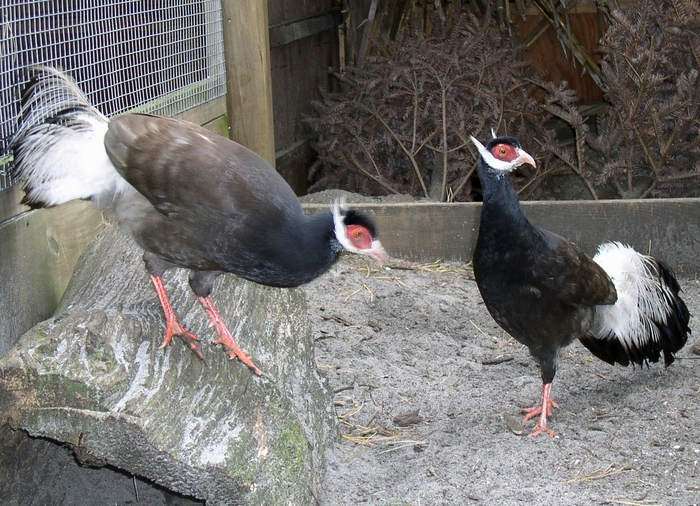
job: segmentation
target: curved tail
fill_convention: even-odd
[[[684,346],[691,331],[689,325],[690,314],[686,305],[680,296],[680,286],[671,268],[659,260],[640,254],[630,247],[614,242],[601,245],[593,260],[603,267],[615,284],[618,296],[616,304],[596,307],[595,320],[588,334],[579,340],[596,356],[611,364],[619,363],[626,366],[631,362],[640,365],[650,362],[658,362],[663,353],[665,367],[674,361],[674,354]]]
[[[28,69],[30,80],[23,94],[19,123],[11,142],[14,158],[14,170],[26,193],[23,203],[33,207],[44,207],[57,205],[75,199],[91,199],[99,202],[112,201],[117,191],[121,191],[126,183],[117,173],[107,157],[104,146],[104,136],[108,127],[108,119],[93,107],[74,81],[66,74],[50,67],[36,66]]]

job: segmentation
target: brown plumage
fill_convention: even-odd
[[[201,357],[197,338],[182,327],[165,291],[161,276],[168,268],[181,267],[190,270],[190,285],[209,316],[218,335],[215,344],[223,344],[230,356],[239,358],[257,374],[262,372],[238,346],[209,298],[215,278],[227,272],[261,284],[280,287],[299,286],[326,272],[343,250],[369,255],[382,263],[387,257],[371,220],[357,211],[343,209],[336,203],[332,211],[306,216],[294,192],[273,167],[251,150],[191,123],[144,114],[128,114],[109,120],[99,113],[67,75],[47,67],[32,67],[30,83],[24,95],[21,119],[12,143],[17,174],[26,191],[25,202],[35,207],[53,206],[77,198],[90,199],[103,208],[115,211],[120,226],[129,231],[144,251],[144,261],[166,316],[166,346],[174,335],[187,336],[186,342]]]

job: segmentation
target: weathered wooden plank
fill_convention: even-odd
[[[340,12],[331,12],[270,26],[270,46],[274,48],[288,44],[288,43],[308,37],[336,27],[343,21]]]
[[[278,152],[292,148],[307,135],[301,119],[314,113],[310,102],[318,98],[318,89],[332,89],[335,83],[329,76],[327,68],[339,68],[338,39],[336,29],[324,29],[333,13],[337,12],[340,20],[339,2],[332,0],[317,0],[301,2],[291,2],[287,0],[269,0],[268,5],[269,29],[271,48],[272,97],[275,127],[274,138],[275,148]],[[300,193],[305,189],[309,164],[313,161],[313,151],[304,149],[291,157],[285,157],[282,167],[277,167],[291,185]],[[298,37],[315,31],[314,36]],[[282,160],[277,156],[277,165]]]
[[[226,114],[226,97],[218,97],[218,98],[205,102],[195,107],[182,112],[173,117],[187,121],[200,125],[204,125],[215,120],[220,117]]]
[[[546,71],[549,79],[553,82],[567,81],[570,88],[576,90],[583,101],[590,102],[599,102],[603,100],[602,92],[590,75],[582,72],[581,66],[578,62],[574,65],[571,60],[569,51],[565,54],[562,50],[556,32],[551,27],[539,34],[537,40],[529,46],[524,56],[527,61],[539,71]],[[568,18],[572,32],[580,42],[582,47],[590,53],[594,61],[599,65],[602,54],[594,52],[605,28],[601,23],[601,19],[595,11],[590,13],[570,14]],[[518,16],[513,16],[513,23],[517,30],[521,40],[525,40],[536,28],[543,19],[541,13],[529,15],[524,21]]]
[[[21,213],[29,210],[29,206],[21,205],[20,203],[24,195],[23,191],[19,188],[19,184],[0,191],[0,224],[9,219],[20,214]]]
[[[370,6],[366,23],[363,30],[357,59],[357,66],[361,68],[363,67],[365,58],[369,49],[371,39],[374,35],[375,25],[375,19],[378,6],[378,0],[372,0]]]
[[[308,181],[306,171],[300,171],[299,167],[304,166],[308,166],[308,160],[312,159],[314,155],[310,139],[304,138],[283,149],[276,151],[276,166],[277,170],[285,179],[298,196],[306,193],[308,188]]]
[[[274,129],[267,0],[222,0],[223,31],[227,78],[227,106],[231,138],[259,154],[269,162],[275,165]]]
[[[38,322],[50,316],[53,312],[67,286],[76,263],[85,246],[104,226],[102,215],[91,203],[75,201],[55,208],[27,212],[14,218],[0,226],[0,317],[2,321],[0,328],[0,356],[4,355],[22,334]]]
[[[84,247],[103,227],[102,215],[86,202],[74,202],[55,208],[26,213],[0,226],[0,313],[2,320],[0,327],[0,356],[31,326],[52,314],[68,282],[77,259]],[[700,199],[655,199],[640,201],[636,200],[553,202],[523,202],[526,212],[534,222],[575,242],[591,255],[598,245],[607,240],[617,240],[631,245],[643,253],[650,253],[665,261],[683,276],[700,276]],[[374,217],[379,228],[382,241],[391,256],[423,261],[444,260],[469,261],[476,241],[481,203],[411,203],[407,204],[351,204]],[[328,209],[329,204],[304,204],[305,210],[310,213]]]
[[[692,276],[700,273],[700,199],[649,199],[642,200],[580,201],[524,202],[523,207],[534,223],[570,239],[590,254],[594,254],[598,245],[605,241],[614,240],[629,244],[644,253],[649,253],[667,262],[681,275]],[[449,260],[470,261],[477,237],[481,203],[414,203],[410,204],[351,204],[375,217],[382,241],[390,255],[415,260]],[[305,209],[310,212],[327,209],[328,205],[306,204]]]
[[[302,123],[302,118],[313,115],[312,101],[318,98],[318,89],[330,89],[332,85],[327,72],[328,67],[337,68],[337,36],[332,29],[313,36],[271,49],[273,84],[272,88],[275,125],[275,146],[277,151],[290,151],[308,135]],[[303,148],[301,152],[297,151],[293,157],[285,157],[283,166],[276,166],[296,191],[303,191],[306,186],[308,168],[314,156],[313,150]],[[277,164],[281,161],[278,155]]]

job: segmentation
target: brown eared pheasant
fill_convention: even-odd
[[[477,284],[488,311],[499,325],[527,348],[540,367],[543,384],[540,404],[527,410],[525,420],[540,416],[531,435],[555,434],[547,425],[547,418],[556,405],[551,394],[559,350],[577,339],[597,357],[611,364],[642,364],[659,361],[662,354],[666,367],[674,361],[674,354],[684,346],[690,333],[688,309],[679,294],[680,288],[673,271],[661,261],[639,253],[630,247],[614,242],[602,244],[592,259],[576,246],[558,235],[534,226],[525,215],[508,174],[521,164],[536,165],[534,160],[513,137],[497,137],[485,146],[471,137],[480,154],[478,172],[483,191],[483,203],[477,242],[473,257],[473,268]]]
[[[218,336],[214,343],[222,345],[231,358],[237,358],[259,376],[262,372],[234,340],[210,298],[215,278],[227,272],[257,283],[277,287],[293,287],[309,282],[326,271],[344,250],[369,256],[382,263],[388,258],[372,222],[364,215],[336,203],[332,210],[307,217],[292,189],[268,162],[247,148],[192,123],[145,114],[126,114],[109,119],[96,110],[69,76],[51,67],[39,66],[28,68],[30,81],[24,93],[18,127],[12,141],[17,176],[26,193],[23,202],[34,208],[58,205],[74,199],[87,199],[115,213],[120,227],[129,232],[144,251],[144,262],[166,317],[164,347],[177,335],[201,358],[200,340],[181,325],[166,293],[162,277],[167,269],[178,267],[190,270],[189,285],[208,315]]]

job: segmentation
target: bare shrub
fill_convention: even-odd
[[[516,182],[522,198],[627,198],[700,196],[700,2],[696,0],[640,0],[623,12],[613,0],[599,0],[599,6],[610,26],[600,42],[602,87],[607,106],[591,111],[565,83],[554,84],[541,77],[526,77],[528,69],[515,38],[496,26],[490,11],[481,18],[466,14],[438,25],[429,38],[409,26],[397,41],[378,40],[379,55],[369,59],[364,69],[348,68],[342,77],[346,93],[326,93],[314,105],[317,116],[305,120],[317,138],[315,147],[319,156],[312,170],[312,191],[338,187],[368,195],[400,193],[442,201],[479,199],[475,151],[469,140],[469,134],[486,141],[493,132],[517,136],[538,161],[538,168],[518,171]]]
[[[339,187],[364,194],[403,193],[438,201],[471,200],[477,198],[473,182],[476,165],[476,152],[469,138],[470,134],[485,141],[495,132],[525,138],[548,137],[543,125],[547,116],[531,96],[538,88],[522,76],[526,65],[522,60],[522,48],[505,32],[497,28],[489,15],[479,19],[471,15],[463,15],[436,28],[428,38],[409,25],[397,41],[382,40],[377,44],[382,54],[368,58],[364,69],[348,68],[342,77],[348,91],[344,93],[323,93],[322,100],[313,103],[317,115],[305,120],[317,138],[315,145],[319,158],[312,170],[313,184],[310,191]]]
[[[605,97],[612,107],[599,123],[599,135],[590,143],[604,161],[597,184],[611,182],[623,198],[636,198],[654,195],[663,196],[700,195],[698,163],[700,159],[700,83],[698,79],[700,66],[700,6],[695,0],[641,0],[624,12],[617,7],[614,1],[605,0],[610,26],[601,43],[600,49],[604,55],[602,63]]]
[[[623,12],[612,0],[602,0],[601,8],[608,18],[609,27],[598,48],[604,55],[601,65],[604,96],[609,106],[599,117],[592,133],[581,113],[573,92],[546,82],[537,82],[548,93],[542,107],[570,126],[576,141],[568,146],[549,141],[542,147],[576,173],[593,198],[603,191],[608,196],[627,198],[700,196],[700,172],[697,165],[700,160],[700,82],[698,78],[700,66],[700,5],[694,0],[641,0]]]

